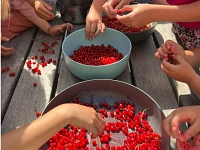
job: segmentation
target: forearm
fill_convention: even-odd
[[[93,0],[92,4],[90,8],[90,11],[95,11],[101,16],[103,12],[102,6],[108,1],[106,0]]]
[[[69,117],[67,113],[67,109],[62,107],[64,107],[64,105],[60,105],[51,111],[29,124],[18,129],[12,131],[2,136],[2,150],[27,150],[27,149],[31,150],[35,150],[37,149],[47,141],[56,133],[63,127],[69,124]]]
[[[174,6],[176,5],[150,5],[149,3],[148,9],[150,15],[151,13],[153,20],[151,21],[157,21],[155,22],[163,21],[180,22],[193,22],[200,21],[200,11],[198,11],[200,7],[200,1],[195,2],[190,4],[180,5]],[[157,15],[158,14],[160,15]]]
[[[196,74],[192,81],[189,83],[188,84],[188,85],[191,89],[197,96],[200,100],[200,76],[197,74]]]
[[[200,46],[195,48],[194,48],[190,50],[185,51],[186,55],[186,60],[193,68],[197,68],[200,67]]]
[[[33,23],[46,33],[49,34],[48,31],[48,30],[51,25],[45,20],[39,17],[35,18],[37,19],[32,20]]]

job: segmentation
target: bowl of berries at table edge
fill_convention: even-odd
[[[126,67],[128,63],[132,47],[131,43],[126,35],[116,30],[107,28],[104,33],[101,34],[91,40],[87,40],[85,37],[85,27],[72,33],[67,36],[64,40],[62,44],[62,49],[64,56],[64,58],[69,70],[77,77],[83,80],[96,79],[112,79],[116,77],[122,73]]]
[[[115,18],[110,18],[104,14],[102,17],[102,21],[105,25],[107,28],[111,28],[119,31],[123,33],[129,38],[132,43],[135,43],[140,42],[146,39],[154,32],[157,22],[153,22],[141,27],[137,28],[133,27],[129,27],[123,24]],[[119,11],[118,14],[120,15],[124,15]],[[126,14],[128,13],[123,13]]]
[[[120,81],[109,79],[94,79],[80,82],[64,90],[51,100],[44,110],[42,114],[46,113],[58,105],[66,103],[74,103],[94,108],[105,120],[106,122],[103,133],[94,139],[91,139],[91,135],[89,131],[69,125],[63,128],[45,143],[39,150],[52,150],[56,149],[63,150],[61,149],[72,150],[169,150],[170,140],[169,136],[165,132],[162,126],[162,121],[165,117],[164,114],[158,104],[146,93],[140,89],[132,85]]]

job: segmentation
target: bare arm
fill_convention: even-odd
[[[98,136],[103,130],[105,122],[104,121],[96,112],[93,108],[91,108],[76,104],[64,104],[55,108],[43,116],[39,118],[31,123],[3,135],[2,136],[1,142],[2,146],[2,150],[27,150],[27,148],[30,150],[35,150],[39,148],[55,134],[59,131],[64,127],[69,124],[79,127],[82,127],[92,132],[92,137],[94,138]],[[84,114],[86,115],[82,115],[82,112],[86,113]]]
[[[196,47],[190,50],[187,50],[185,51],[186,55],[186,60],[193,68],[197,68],[200,67],[200,46],[198,47]]]
[[[188,83],[188,85],[197,96],[200,100],[200,77],[197,73],[196,75],[191,82]]]
[[[42,0],[27,0],[29,3],[35,10],[38,16],[46,20],[52,20],[54,18],[54,14],[50,11],[52,11],[52,9],[49,4],[48,4]]]
[[[194,48],[189,51],[185,51],[186,53],[186,61],[194,68],[196,68],[200,67],[200,46],[195,48]],[[195,93],[198,97],[199,99],[200,97],[200,77],[197,73],[193,80],[189,83],[188,84],[190,87]]]
[[[200,5],[200,1],[197,1],[189,4],[173,6],[174,5],[151,5],[149,10],[151,11],[150,15],[153,11],[153,17],[155,17],[155,21],[164,21],[181,22],[191,22],[200,21],[200,10],[199,12]],[[158,14],[160,15],[157,15]]]
[[[90,8],[88,15],[87,13],[86,22],[86,39],[92,40],[91,39],[99,34],[105,30],[105,26],[102,22],[102,16],[103,10],[102,8],[103,4],[107,1],[105,0],[93,0],[93,1]]]
[[[48,30],[51,25],[45,20],[39,17],[35,18],[37,19],[32,20],[33,23],[46,33],[49,34],[48,31]]]
[[[145,4],[129,5],[125,5],[121,10],[120,8],[120,12],[127,12],[127,11],[131,12],[126,15],[117,15],[116,18],[123,24],[127,26],[134,27],[140,27],[149,23],[154,22],[168,21],[173,22],[196,22],[200,21],[200,10],[199,12],[200,5],[200,1],[196,1],[196,2],[190,4],[180,5],[167,5],[149,4]]]

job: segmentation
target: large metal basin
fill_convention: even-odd
[[[147,112],[149,122],[153,129],[161,135],[162,143],[164,150],[169,150],[170,137],[165,133],[165,132],[162,125],[162,121],[165,117],[161,109],[157,103],[150,96],[140,89],[134,86],[120,81],[115,80],[111,80],[107,79],[109,80],[90,80],[78,83],[64,90],[53,99],[50,102],[44,110],[43,113],[44,114],[60,104],[66,103],[70,103],[75,96],[79,94],[81,102],[89,103],[93,102],[94,104],[98,106],[100,102],[107,102],[110,106],[111,104],[111,111],[113,107],[112,107],[116,101],[120,102],[123,98],[126,102],[134,103],[135,105],[136,113],[139,111],[146,109],[144,108],[149,108]],[[48,148],[48,144],[46,143],[38,150],[45,150]],[[90,150],[93,150],[92,145],[90,145]],[[118,136],[119,140],[123,138],[124,137],[119,137]],[[116,142],[115,145],[116,145],[120,144]],[[83,114],[84,116],[84,111]]]

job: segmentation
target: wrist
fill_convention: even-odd
[[[200,77],[194,70],[194,75],[193,75],[191,80],[187,83],[189,87],[193,87],[196,83],[197,84],[198,81],[200,81]]]
[[[50,32],[50,28],[52,27],[51,24],[48,28],[47,32],[50,36],[51,35]]]

